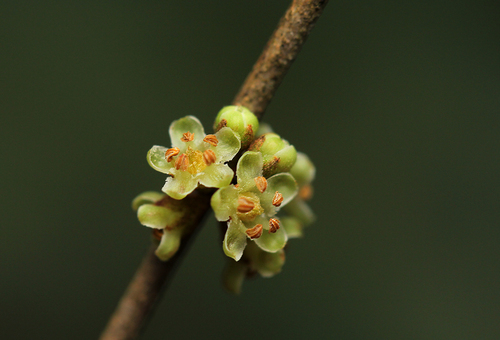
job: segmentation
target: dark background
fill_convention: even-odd
[[[213,216],[209,219],[178,271],[144,335],[143,339],[259,339],[500,339],[500,283],[500,206],[500,13],[497,1],[331,1],[268,109],[264,118],[299,150],[307,152],[318,167],[312,206],[319,217],[303,239],[291,241],[284,271],[277,277],[246,282],[240,297],[228,296],[220,286],[220,274],[225,260]],[[288,5],[288,1],[2,1],[0,5],[0,134],[2,226],[0,230],[0,338],[5,339],[94,339],[99,335],[150,243],[150,232],[139,224],[129,204],[138,192],[161,189],[165,176],[149,168],[144,155],[153,144],[169,145],[168,128],[170,121],[189,114],[198,116],[209,132],[215,114],[232,99]]]

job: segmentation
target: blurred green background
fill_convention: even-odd
[[[291,240],[284,272],[273,278],[247,281],[239,298],[225,294],[219,282],[225,260],[213,216],[206,223],[161,302],[144,335],[144,339],[367,339],[500,339],[500,179],[500,7],[496,1],[437,1],[331,1],[264,116],[265,121],[314,161],[317,167],[313,205],[319,219],[302,240]],[[141,191],[160,189],[166,177],[148,167],[144,155],[153,144],[169,145],[168,126],[173,119],[190,114],[198,116],[208,131],[219,108],[230,103],[290,1],[2,1],[0,5],[1,202],[3,221],[0,231],[0,333],[2,339],[97,339],[151,241],[149,231],[139,225],[129,203]]]

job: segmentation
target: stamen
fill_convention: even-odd
[[[186,142],[188,142],[193,141],[194,137],[194,133],[192,133],[188,131],[189,132],[184,133],[183,136],[182,138],[181,136],[181,141]]]
[[[258,190],[262,193],[266,190],[267,186],[267,180],[265,179],[266,178],[261,176],[259,177],[254,178],[254,180],[256,184]]]
[[[246,234],[252,239],[254,239],[259,238],[262,234],[263,230],[263,226],[262,224],[258,224],[251,228],[246,230]]]
[[[298,196],[304,200],[308,200],[312,198],[313,194],[313,189],[311,185],[304,185],[299,191]]]
[[[176,159],[175,164],[174,164],[176,169],[179,170],[186,171],[188,168],[189,164],[189,160],[188,156],[184,153],[183,153]]]
[[[238,199],[238,204],[237,211],[241,213],[245,213],[249,212],[253,209],[255,205],[254,202],[243,196],[240,196]]]
[[[168,149],[165,153],[165,158],[167,162],[170,162],[172,158],[173,157],[179,154],[180,150],[180,149],[176,147]]]
[[[216,162],[216,156],[214,151],[209,149],[203,152],[203,159],[206,164],[206,165],[210,165]]]
[[[274,233],[280,228],[280,224],[279,220],[275,218],[271,218],[269,221],[269,225],[270,227],[269,231],[270,233]]]
[[[204,139],[202,140],[214,146],[217,146],[218,142],[218,140],[216,136],[212,134],[208,135],[206,135]]]
[[[277,191],[276,191],[273,198],[272,203],[274,206],[279,207],[283,201],[283,195]]]

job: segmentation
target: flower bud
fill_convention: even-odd
[[[306,154],[301,152],[297,152],[297,159],[295,163],[291,169],[290,168],[290,172],[296,180],[299,187],[310,184],[313,180],[315,176],[315,167]]]
[[[283,266],[285,262],[285,253],[283,249],[275,253],[270,253],[262,251],[259,257],[255,259],[254,264],[259,274],[263,277],[271,277],[281,272]]]
[[[271,277],[281,272],[281,270],[285,262],[285,253],[283,249],[273,253],[268,252],[264,251],[251,242],[246,248],[244,256],[248,261],[251,269],[256,271],[263,277]]]
[[[274,174],[289,171],[295,163],[297,157],[297,153],[293,145],[291,145],[285,140],[275,133],[267,133],[254,140],[250,146],[248,151],[257,151],[262,153],[263,159],[263,173],[264,177],[269,177]]]
[[[252,142],[259,127],[259,123],[257,117],[248,109],[242,106],[225,106],[218,114],[214,123],[214,127],[215,133],[225,126],[229,127],[240,136],[242,149],[246,149],[251,142]]]
[[[295,238],[299,238],[303,237],[303,224],[296,218],[291,216],[281,217],[281,222],[287,234],[287,235],[290,239]]]

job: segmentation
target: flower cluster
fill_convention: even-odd
[[[171,147],[153,146],[147,154],[148,163],[156,170],[168,175],[161,193],[147,192],[137,197],[132,203],[141,224],[154,229],[154,234],[159,243],[156,253],[161,260],[167,260],[173,256],[179,247],[185,232],[186,218],[193,200],[191,193],[197,188],[217,188],[210,201],[217,220],[227,224],[223,241],[223,252],[230,258],[223,275],[224,286],[230,291],[239,293],[244,277],[257,272],[264,277],[270,277],[280,272],[285,260],[284,248],[288,239],[302,235],[302,228],[314,221],[314,215],[305,201],[311,197],[312,189],[311,184],[315,172],[314,167],[305,154],[297,153],[294,147],[264,124],[259,128],[259,121],[248,109],[238,106],[228,106],[219,111],[214,124],[214,134],[205,134],[203,127],[197,118],[190,115],[175,121],[170,126]],[[282,207],[287,215],[277,215]]]
[[[240,259],[247,244],[247,240],[253,240],[261,250],[269,252],[276,252],[285,246],[287,239],[286,232],[280,226],[280,221],[275,216],[279,208],[285,205],[294,198],[297,192],[297,183],[290,173],[278,173],[266,179],[262,174],[263,170],[262,154],[258,152],[246,151],[238,162],[236,173],[237,179],[237,184],[224,187],[218,190],[212,197],[211,204],[217,220],[222,221],[227,221],[228,227],[223,243],[223,248],[226,255],[237,261]]]

